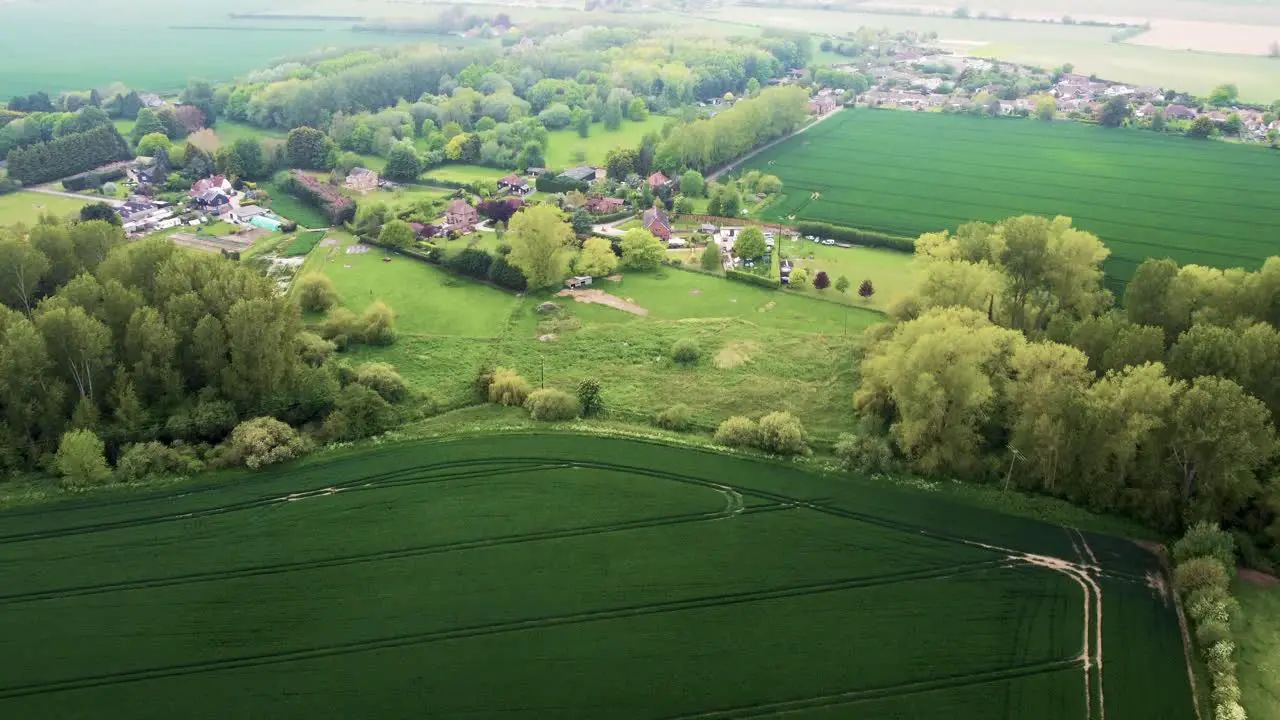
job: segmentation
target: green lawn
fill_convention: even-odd
[[[454,190],[411,185],[407,187],[403,185],[392,191],[379,190],[356,198],[359,203],[376,202],[386,203],[389,207],[401,209],[409,207],[424,199],[434,199],[441,200],[449,197],[453,194]]]
[[[81,207],[93,201],[89,196],[83,200],[26,191],[0,195],[0,227],[20,223],[33,225],[43,213],[52,213],[61,217],[77,214]]]
[[[805,269],[809,277],[809,285],[800,293],[849,302],[856,305],[886,310],[912,290],[916,279],[913,255],[881,249],[860,247],[844,248],[827,246],[802,239],[783,242],[782,254],[790,258],[795,266]],[[812,287],[812,279],[819,271],[826,271],[832,286],[820,292]],[[871,280],[875,292],[869,301],[865,301],[856,293],[863,280]],[[844,296],[833,288],[841,275],[849,279],[851,286]]]
[[[377,717],[455,720],[511,715],[540,720],[756,717],[1079,720],[1087,717],[1193,719],[1173,609],[1145,585],[1144,574],[1160,570],[1154,558],[1126,541],[986,511],[932,493],[862,478],[815,474],[795,465],[634,440],[536,432],[390,444],[261,470],[208,476],[204,485],[0,514],[0,563],[8,572],[0,597],[0,646],[15,662],[0,680],[0,708],[13,718]],[[1076,579],[1088,552],[1103,566],[1091,593]],[[1086,659],[1106,648],[1105,702],[1099,666]],[[432,355],[423,361],[449,367],[455,358]]]
[[[227,120],[219,120],[214,127],[220,146],[228,146],[240,139],[256,139],[260,140],[275,139],[283,140],[288,133],[277,129],[266,129],[245,123]]]
[[[354,255],[345,251],[354,242],[350,236],[336,235],[342,239],[338,247],[317,247],[309,257],[304,271],[321,271],[333,279],[343,306],[360,313],[374,300],[383,300],[396,312],[396,328],[406,335],[490,338],[500,336],[519,301],[515,296],[483,284],[456,277],[422,261],[399,255],[384,263],[385,253],[376,247]]]
[[[584,164],[602,166],[609,151],[618,147],[638,147],[644,135],[650,132],[660,132],[668,118],[658,115],[651,115],[640,123],[624,120],[618,130],[610,132],[605,129],[602,123],[592,123],[587,139],[580,137],[575,129],[563,129],[549,133],[546,154],[547,168],[562,169]]]
[[[324,228],[329,226],[329,219],[323,211],[304,202],[273,183],[264,183],[260,186],[269,193],[270,199],[269,205],[272,211],[285,218],[293,221],[306,228]]]
[[[430,169],[424,177],[424,182],[430,183],[433,179],[459,183],[470,183],[478,181],[495,181],[511,173],[513,171],[474,165],[444,165]]]
[[[1243,620],[1237,633],[1239,678],[1243,697],[1243,704],[1253,720],[1280,720],[1280,588],[1262,586],[1242,581],[1235,584],[1234,591],[1241,604]]]

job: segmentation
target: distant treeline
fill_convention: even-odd
[[[358,22],[364,20],[364,16],[325,15],[259,13],[229,13],[229,17],[233,19],[264,20],[323,21],[346,22]]]
[[[318,33],[326,32],[321,28],[300,28],[272,27],[268,28],[250,27],[228,26],[204,26],[182,25],[173,25],[168,28],[172,30],[194,30],[239,32],[295,32]]]

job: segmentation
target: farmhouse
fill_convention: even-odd
[[[215,209],[230,203],[230,195],[234,192],[231,185],[224,176],[219,175],[199,180],[192,185],[189,195],[196,204],[202,207]]]
[[[378,174],[374,171],[361,167],[356,167],[349,173],[344,182],[344,186],[349,189],[363,194],[377,189],[379,180]]]
[[[1169,106],[1166,110],[1166,115],[1169,119],[1186,120],[1194,120],[1197,115],[1196,111],[1184,105],[1179,104],[1175,104]]]
[[[465,200],[457,199],[450,204],[446,216],[446,224],[449,230],[457,231],[461,234],[467,234],[473,231],[475,226],[478,222],[478,211]]]
[[[589,213],[598,215],[609,214],[620,210],[625,206],[625,202],[622,198],[604,197],[590,197],[586,203],[585,208]]]
[[[656,171],[647,178],[647,183],[651,190],[655,190],[669,185],[671,181],[660,171]]]
[[[525,179],[515,174],[501,178],[497,183],[498,190],[507,190],[514,194],[523,196],[533,191],[533,187],[528,184]]]
[[[643,219],[643,225],[644,229],[650,232],[655,236],[665,241],[670,240],[672,232],[672,226],[669,218],[665,212],[659,208],[652,208],[644,212]]]

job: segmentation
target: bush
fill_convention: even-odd
[[[656,418],[656,424],[660,427],[668,430],[677,431],[683,431],[689,428],[691,424],[691,410],[687,405],[681,404],[676,404],[659,413]]]
[[[1232,632],[1229,624],[1218,619],[1211,619],[1200,623],[1195,631],[1197,643],[1202,647],[1211,647],[1220,642],[1232,640]]]
[[[1237,702],[1232,701],[1223,703],[1216,706],[1213,720],[1247,720],[1247,715],[1245,709]]]
[[[603,406],[600,394],[602,385],[595,379],[587,379],[578,384],[577,396],[583,417],[597,415]]]
[[[229,442],[229,454],[232,462],[255,469],[293,459],[305,453],[308,443],[290,426],[271,417],[260,417],[242,422],[233,429]]]
[[[672,345],[671,354],[672,360],[677,363],[685,365],[691,365],[697,363],[701,355],[701,349],[697,342],[691,339],[679,339]]]
[[[104,453],[104,442],[91,430],[80,429],[68,431],[62,435],[54,461],[54,466],[62,477],[63,485],[69,487],[85,487],[105,483],[111,478],[111,471],[107,464]]]
[[[714,436],[714,442],[723,446],[743,448],[756,446],[758,442],[758,428],[756,423],[747,417],[739,416],[733,416],[721,423]]]
[[[759,422],[757,427],[758,439],[758,447],[768,452],[784,455],[804,454],[807,450],[802,423],[788,412],[777,411],[765,415]]]
[[[184,476],[196,473],[204,469],[203,463],[190,450],[184,451],[153,441],[128,445],[118,461],[116,470],[117,476],[122,482],[137,482],[175,476]]]
[[[1229,703],[1238,703],[1240,699],[1241,695],[1238,682],[1235,676],[1229,675],[1223,676],[1216,676],[1212,678],[1212,701],[1215,706],[1219,706]]]
[[[531,387],[528,382],[513,370],[498,368],[494,373],[488,392],[489,402],[507,406],[519,406],[524,404],[531,391]]]
[[[476,399],[480,402],[489,402],[489,394],[491,386],[494,380],[495,371],[492,365],[485,363],[477,370],[477,374],[473,382],[473,387]]]
[[[354,440],[372,436],[384,431],[391,425],[393,417],[390,406],[376,391],[359,384],[344,387],[334,405],[334,409],[325,420],[322,429],[322,435],[330,441]]]
[[[908,237],[897,236],[854,228],[810,221],[801,221],[796,224],[796,230],[801,234],[833,239],[839,242],[882,248],[909,253],[913,253],[915,249],[915,239]]]
[[[366,310],[361,320],[361,340],[367,344],[374,345],[389,345],[395,342],[396,336],[394,328],[394,313],[383,301],[375,301]]]
[[[856,434],[842,433],[838,438],[834,448],[834,453],[842,462],[845,468],[851,471],[868,474],[892,472],[894,461],[893,450],[887,438],[871,433]]]
[[[772,289],[778,289],[782,286],[780,281],[771,277],[744,272],[736,270],[726,270],[726,278],[737,281]]]
[[[313,312],[325,312],[335,305],[338,299],[338,295],[333,282],[328,276],[318,273],[314,273],[302,276],[298,281],[298,296],[299,304],[304,311]]]
[[[577,417],[581,409],[578,400],[567,392],[555,389],[546,388],[533,391],[527,398],[524,404],[533,419],[543,421],[555,421],[572,419]]]
[[[1235,650],[1234,642],[1226,641],[1221,641],[1208,647],[1205,653],[1206,664],[1211,673],[1216,676],[1225,675],[1235,677],[1236,671],[1236,666],[1233,658]]]
[[[489,269],[489,280],[495,285],[518,292],[522,292],[527,289],[527,279],[521,270],[508,262],[506,254],[502,253],[493,259]]]
[[[389,403],[395,403],[404,400],[408,394],[407,387],[403,379],[391,364],[379,362],[371,362],[360,366],[356,371],[356,382],[374,391]]]
[[[1173,583],[1176,590],[1184,596],[1206,588],[1220,588],[1225,590],[1230,582],[1226,569],[1217,559],[1210,557],[1197,557],[1186,561],[1176,567],[1173,576]]]
[[[1211,557],[1219,561],[1224,568],[1231,569],[1235,567],[1236,544],[1232,536],[1218,527],[1214,522],[1200,522],[1188,529],[1184,536],[1175,543],[1172,550],[1175,565],[1180,565],[1192,559],[1200,557]]]
[[[352,312],[345,308],[335,308],[329,315],[319,328],[321,336],[333,342],[338,349],[345,349],[350,343],[360,342],[362,338],[362,329],[360,319]]]
[[[493,257],[488,253],[477,248],[466,248],[455,256],[445,261],[445,266],[454,272],[474,278],[484,280],[488,279],[493,261]]]
[[[336,350],[336,344],[316,334],[308,332],[303,332],[298,334],[298,342],[299,354],[303,361],[314,367],[318,367],[324,364],[333,354]]]

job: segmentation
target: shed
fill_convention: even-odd
[[[254,226],[272,232],[277,232],[282,226],[282,222],[276,219],[270,218],[263,215],[258,215],[250,218],[249,223]]]

